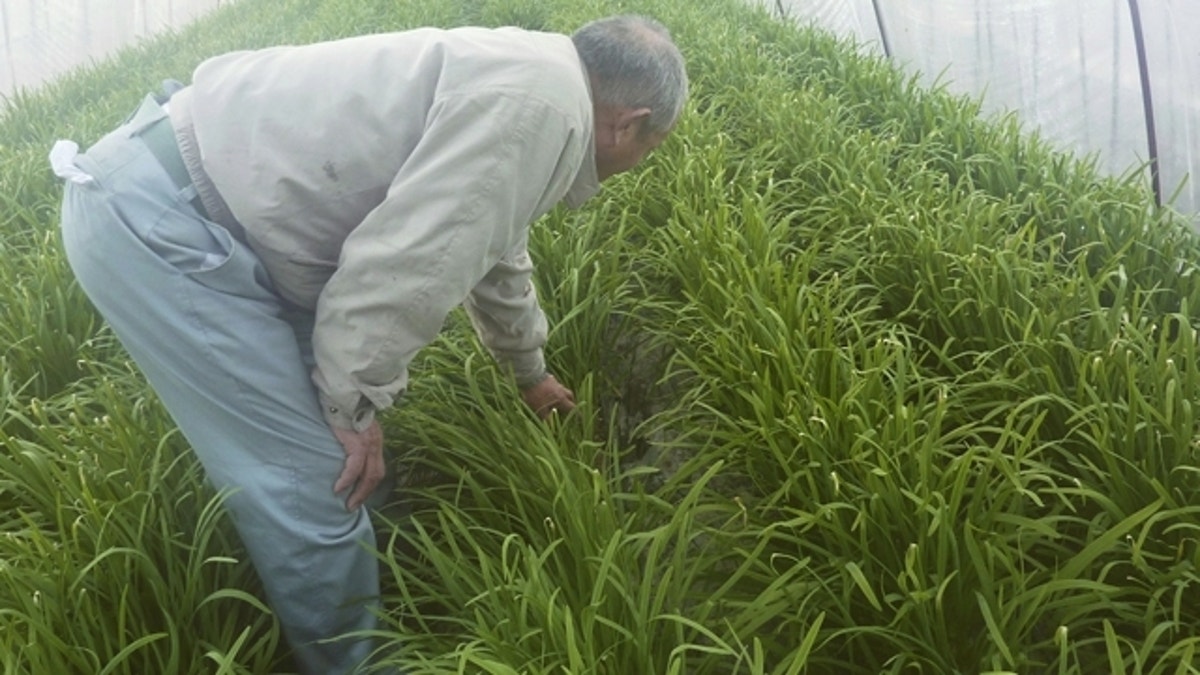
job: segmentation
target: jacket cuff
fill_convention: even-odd
[[[529,389],[537,385],[551,377],[551,373],[548,371],[543,371],[540,375],[526,380],[518,380],[517,383],[518,388],[522,391]]]
[[[347,405],[343,402],[336,401],[322,392],[319,392],[319,399],[323,416],[326,422],[332,427],[347,429],[351,429],[357,432],[361,432],[368,428],[373,422],[375,417],[375,409],[365,397],[359,396],[357,402],[351,405]]]
[[[496,354],[499,362],[508,365],[511,369],[518,388],[524,389],[534,385],[545,379],[549,374],[546,368],[542,348],[519,352],[500,352]]]

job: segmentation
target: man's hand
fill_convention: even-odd
[[[386,464],[384,459],[382,431],[377,420],[373,421],[371,425],[360,433],[350,429],[332,427],[333,433],[344,449],[346,456],[344,467],[334,486],[335,493],[340,493],[349,488],[355,488],[346,501],[347,510],[352,511],[358,509],[386,475]]]
[[[555,413],[566,414],[575,408],[575,401],[573,392],[558,382],[551,374],[537,384],[521,391],[521,395],[524,401],[541,419],[545,420]]]

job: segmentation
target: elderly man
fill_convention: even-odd
[[[662,25],[643,17],[621,16],[592,22],[570,36],[514,29],[428,29],[226,54],[200,64],[191,83],[163,105],[149,97],[126,123],[80,155],[70,141],[60,141],[50,155],[57,174],[68,180],[61,214],[65,249],[80,283],[132,355],[198,455],[214,486],[231,492],[227,505],[303,673],[347,673],[368,660],[371,642],[333,637],[374,628],[379,589],[373,531],[365,501],[385,476],[382,435],[374,413],[393,404],[407,386],[407,366],[418,350],[435,338],[448,312],[463,303],[485,347],[513,374],[526,402],[542,416],[573,409],[573,394],[546,371],[542,350],[547,328],[530,280],[533,269],[526,247],[529,225],[561,201],[575,208],[598,190],[600,181],[633,167],[669,133],[681,112],[688,86],[682,58]]]

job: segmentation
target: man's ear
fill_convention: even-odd
[[[639,137],[652,112],[649,108],[625,108],[618,111],[614,125],[615,140],[620,144],[633,140]]]

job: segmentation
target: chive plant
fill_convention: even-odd
[[[242,550],[182,439],[69,277],[55,235],[58,190],[44,167],[44,152],[56,136],[95,140],[159,79],[185,76],[196,62],[220,51],[428,25],[513,25],[565,32],[598,15],[648,13],[670,26],[687,58],[694,93],[679,127],[639,171],[613,179],[584,210],[553,212],[531,231],[540,295],[554,326],[547,352],[553,371],[577,390],[580,408],[545,425],[520,406],[512,383],[484,355],[460,312],[416,361],[405,404],[383,416],[401,485],[377,518],[385,594],[379,661],[415,673],[1186,673],[1200,671],[1200,612],[1197,406],[1197,239],[1184,221],[1156,207],[1140,177],[1102,178],[1092,161],[1062,153],[1009,118],[981,119],[977,102],[924,87],[847,43],[788,24],[734,0],[676,2],[242,0],[163,40],[151,41],[12,101],[0,119],[0,251],[5,253],[0,434],[0,659],[6,673],[276,672],[289,667],[278,632]]]

